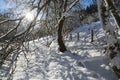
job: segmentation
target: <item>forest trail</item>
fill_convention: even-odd
[[[102,46],[103,46],[101,42],[99,41],[98,43],[98,39],[101,39],[101,37],[105,36],[100,34],[102,33],[100,27],[99,29],[96,34],[97,34],[97,37],[93,43],[90,42],[90,35],[89,30],[90,26],[85,26],[87,27],[80,27],[80,28],[76,30],[82,30],[79,32],[80,36],[81,36],[79,41],[76,40],[76,37],[73,32],[73,36],[74,34],[73,40],[66,39],[65,41],[67,46],[70,51],[68,51],[64,53],[62,53],[57,50],[58,48],[57,41],[52,38],[53,37],[48,37],[42,38],[38,40],[32,41],[29,42],[29,47],[26,43],[25,46],[31,50],[26,53],[26,56],[24,52],[21,52],[17,60],[15,71],[14,70],[12,77],[11,75],[11,80],[116,80],[115,76],[112,72],[108,65],[108,60],[105,55],[102,54],[103,49]],[[49,48],[46,45],[46,41],[51,43]],[[95,44],[99,44],[99,46],[95,46]],[[55,41],[52,41],[53,40]]]

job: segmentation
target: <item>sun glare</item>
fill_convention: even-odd
[[[35,18],[34,17],[33,13],[27,13],[25,18],[27,19],[25,20],[31,21]]]

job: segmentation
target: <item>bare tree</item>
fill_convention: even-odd
[[[30,11],[36,10],[36,13],[34,19],[30,22],[26,23],[29,24],[25,26],[27,26],[26,29],[20,32],[15,33],[14,36],[10,37],[11,38],[6,39],[7,36],[13,32],[18,30],[22,25],[25,21],[25,16],[26,18],[25,14],[24,16],[15,17],[17,16],[5,18],[4,20],[0,20],[0,24],[5,24],[10,21],[15,23],[15,25],[14,26],[12,25],[9,26],[13,26],[12,29],[10,29],[5,33],[1,35],[0,36],[0,43],[4,45],[2,46],[1,44],[0,47],[1,47],[0,50],[0,68],[1,68],[3,64],[7,64],[5,62],[6,60],[10,60],[10,64],[8,64],[9,69],[7,73],[6,74],[7,76],[11,76],[9,75],[12,74],[13,70],[11,73],[11,70],[17,59],[20,52],[21,47],[24,47],[24,42],[27,41],[27,38],[30,33],[31,35],[31,30],[35,27],[37,19],[38,19],[40,13],[46,6],[47,5],[49,4],[51,0],[47,0],[43,3],[40,1],[42,0],[40,0],[37,5],[33,5]],[[37,1],[35,0],[30,2],[34,4],[34,1]],[[9,77],[8,80],[10,79]]]
[[[67,15],[69,11],[79,0],[46,0],[16,0],[16,3],[17,7],[15,7],[13,16],[8,18],[3,19],[5,20],[0,20],[0,24],[5,24],[10,21],[15,23],[14,27],[13,27],[10,29],[5,33],[1,35],[0,36],[0,43],[5,42],[3,43],[4,45],[0,50],[0,68],[7,59],[12,58],[11,64],[8,66],[12,67],[12,66],[17,59],[20,52],[21,48],[25,47],[24,44],[28,42],[28,35],[33,38],[35,39],[33,34],[32,33],[32,32],[36,26],[37,25],[42,21],[46,24],[45,27],[45,29],[48,29],[48,31],[54,29],[53,33],[54,32],[57,32],[58,36],[59,51],[64,52],[67,50],[65,45],[64,44],[62,30],[63,32],[63,28],[65,21],[65,20],[68,15]],[[34,19],[31,21],[30,22],[25,20],[26,16],[25,14],[23,15],[21,15],[24,10],[26,9],[28,8],[30,9],[29,12],[34,12]],[[14,32],[15,31],[17,32],[11,37],[6,40],[5,38],[10,34]],[[20,29],[23,25],[25,28],[24,30],[19,31],[19,27]],[[43,15],[42,18],[40,17],[41,13],[44,13],[46,16]],[[27,48],[25,48],[26,52],[28,51]],[[54,7],[52,6],[54,3]],[[50,27],[53,26],[55,27]],[[29,40],[31,40],[30,38]],[[52,13],[54,14],[51,14]]]
[[[120,41],[119,43],[120,39],[119,38],[120,36],[118,31],[120,30],[119,27],[120,29],[120,17],[118,13],[117,14],[117,10],[112,1],[113,0],[103,0],[105,1],[101,0],[98,0],[98,9],[101,22],[103,28],[105,32],[107,41],[107,49],[106,47],[107,51],[107,54],[110,60],[111,66],[116,75],[117,75],[118,79],[120,79],[120,66],[119,68],[120,63],[119,65],[120,59]],[[109,20],[110,18],[111,17],[114,19],[116,26],[111,25]]]

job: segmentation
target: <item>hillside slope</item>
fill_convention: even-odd
[[[51,37],[50,36],[39,39],[34,41],[30,41],[28,46],[25,42],[26,48],[29,48],[29,50],[27,53],[21,52],[17,60],[16,67],[16,68],[11,78],[13,80],[116,80],[115,76],[112,72],[108,64],[109,64],[108,61],[107,56],[103,54],[104,38],[104,34],[101,28],[100,29],[100,24],[98,21],[97,23],[93,23],[90,25],[86,25],[81,27],[77,29],[72,31],[71,34],[73,35],[73,39],[71,41],[69,38],[65,38],[65,42],[67,47],[69,51],[68,51],[64,53],[59,52],[58,49],[57,41]],[[90,30],[93,29],[94,29],[94,42],[91,43],[90,40]],[[76,33],[80,33],[80,37],[79,42],[76,38]],[[49,47],[48,48],[47,44],[50,43]]]

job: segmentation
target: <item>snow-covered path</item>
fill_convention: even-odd
[[[14,73],[13,78],[13,80],[115,80],[115,77],[107,65],[108,62],[107,61],[105,57],[101,56],[92,57],[92,56],[87,56],[88,53],[83,56],[71,53],[72,52],[59,53],[61,52],[56,53],[56,51],[51,51],[49,54],[49,48],[43,45],[41,46],[37,43],[34,45],[39,45],[39,49],[37,49],[33,52],[32,53],[28,53],[27,57],[29,61],[30,62],[26,62],[26,60],[22,52],[18,60],[16,70]],[[96,53],[99,54],[99,53],[100,52]],[[32,46],[31,48],[33,48]],[[90,55],[90,53],[88,54]]]
[[[40,45],[38,50],[37,48],[35,53],[35,51],[31,53],[30,52],[27,56],[29,62],[26,62],[25,58],[22,52],[18,60],[16,69],[13,75],[13,80],[101,80],[102,78],[96,73],[83,67],[79,66],[79,60],[81,57],[80,55],[76,55],[69,52],[61,53],[57,53],[54,51],[53,51],[50,53],[49,54],[48,48],[42,45],[41,47]],[[35,44],[38,45],[38,44],[39,43]],[[34,45],[30,45],[32,46]],[[34,47],[30,47],[32,48]]]
[[[99,57],[94,57],[90,59],[85,60],[83,61],[86,66],[86,68],[93,71],[98,73],[99,75],[103,77],[107,80],[116,80],[115,77],[115,76],[108,65],[108,62],[106,57],[97,56]]]
[[[77,30],[77,32],[80,32],[80,40],[78,41],[76,41],[75,35],[73,39],[74,40],[65,40],[67,46],[70,51],[68,51],[64,53],[62,53],[57,50],[58,48],[58,46],[56,40],[52,41],[53,39],[52,37],[42,38],[39,40],[31,41],[29,42],[29,46],[30,52],[29,50],[26,54],[26,56],[22,51],[18,58],[17,61],[16,68],[11,78],[13,80],[116,80],[115,76],[110,69],[108,65],[108,59],[101,53],[103,49],[102,48],[103,46],[100,41],[97,40],[100,39],[104,35],[99,27],[98,28],[100,29],[96,29],[97,38],[95,35],[95,41],[92,43],[90,43],[90,36],[89,29],[87,28],[91,28],[88,26],[85,27],[85,26],[75,30]],[[49,47],[46,46],[46,41],[51,43]],[[73,31],[73,35],[75,31]],[[28,45],[26,45],[27,47],[28,49]]]
[[[72,51],[76,54],[77,54],[81,55],[79,56],[79,60],[78,58],[77,60],[80,66],[83,66],[88,69],[98,74],[99,74],[99,75],[102,79],[100,80],[116,80],[116,78],[114,74],[110,68],[109,66],[108,59],[106,56],[101,53],[102,51],[101,47],[100,49],[96,47],[91,43],[84,43],[84,41],[82,42],[82,41],[77,41],[76,43],[72,44],[73,45],[73,46],[77,45],[75,49],[74,47],[72,49],[70,45],[71,45],[71,44],[68,45],[71,50]],[[72,41],[68,43],[73,43]],[[82,44],[84,44],[86,45],[82,45]],[[81,42],[83,43],[81,44],[81,43]]]
[[[80,36],[79,41],[76,40],[77,36],[74,36],[73,40],[68,42],[67,44],[66,42],[66,44],[70,50],[74,53],[78,54],[82,57],[80,58],[79,59],[80,65],[82,66],[84,65],[87,69],[91,70],[97,73],[102,77],[105,79],[103,80],[116,80],[115,74],[112,71],[109,65],[109,63],[108,59],[103,53],[104,47],[103,43],[105,38],[104,35],[103,31],[100,27],[100,23],[98,22],[96,23],[94,23],[88,26],[89,25],[84,26],[74,30],[72,33],[73,34],[75,34],[79,32]],[[91,29],[95,30],[94,31],[94,42],[91,43],[90,32]],[[83,65],[81,65],[82,62]]]

